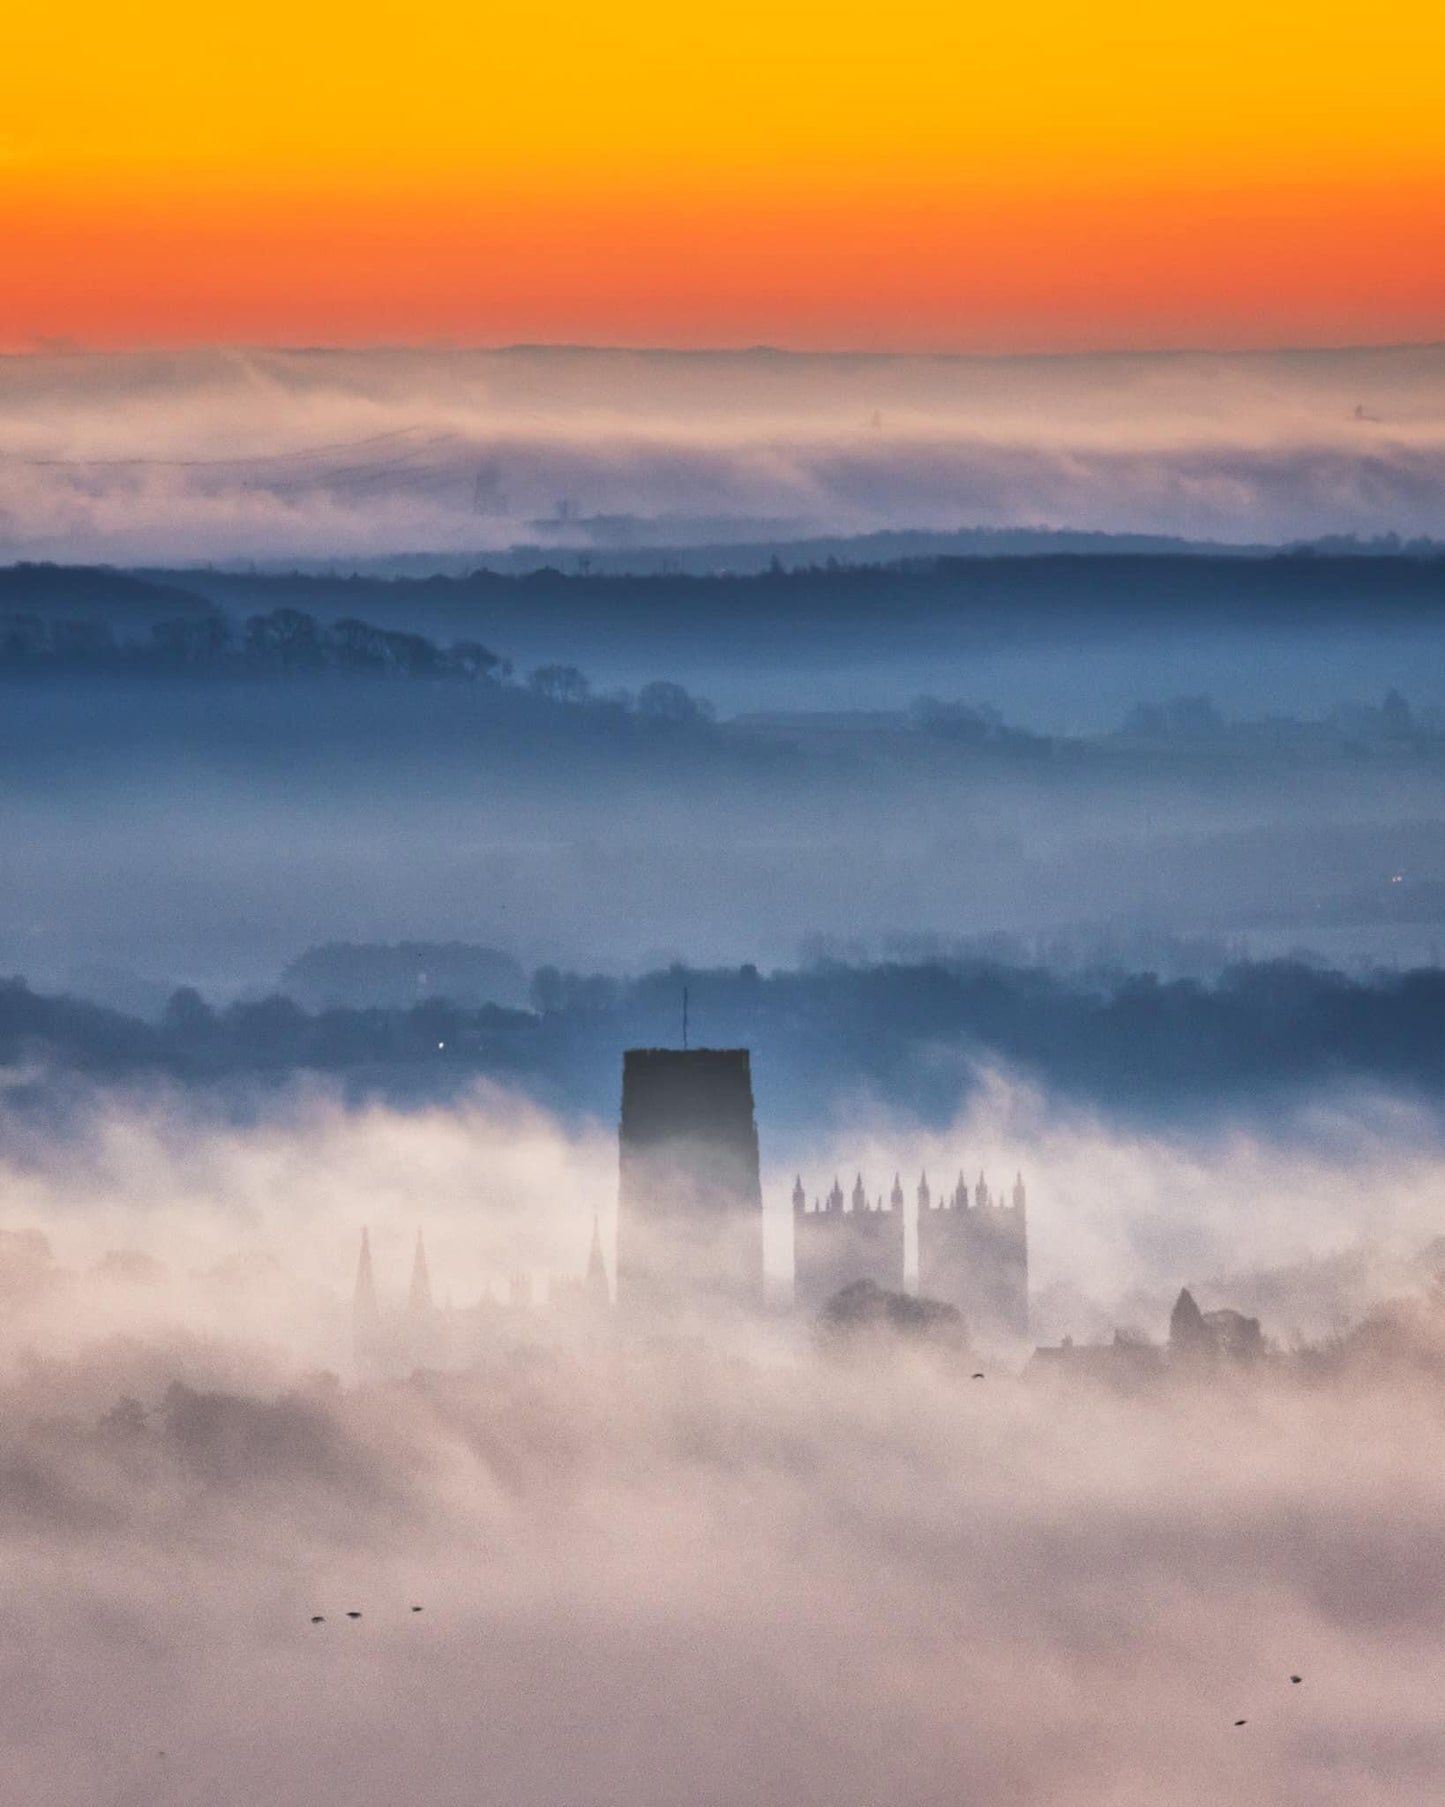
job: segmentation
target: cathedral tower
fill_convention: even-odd
[[[904,1286],[904,1195],[897,1175],[889,1199],[870,1204],[859,1172],[848,1209],[838,1180],[822,1203],[809,1210],[800,1181],[793,1193],[794,1271],[794,1300],[805,1312],[816,1313],[843,1288],[860,1280],[870,1280],[887,1292],[899,1292]]]
[[[747,1049],[632,1049],[625,1053],[620,1131],[620,1188],[617,1242],[617,1304],[625,1312],[670,1316],[706,1306],[758,1307],[763,1299],[763,1225],[758,1143],[749,1056]]]
[[[1001,1191],[995,1197],[982,1173],[972,1195],[961,1175],[952,1197],[941,1196],[933,1207],[920,1189],[918,1224],[919,1293],[952,1304],[961,1312],[969,1334],[985,1346],[1024,1340],[1028,1329],[1027,1226],[1025,1191],[1021,1176],[1016,1179],[1010,1204]]]

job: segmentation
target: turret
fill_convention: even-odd
[[[585,1280],[585,1292],[590,1303],[604,1307],[610,1304],[610,1294],[600,1232],[600,1224],[598,1214],[594,1212],[591,1242]],[[796,1191],[801,1192],[801,1186]]]
[[[891,1207],[894,1211],[900,1211],[904,1208],[905,1198],[899,1174],[895,1172],[895,1178],[889,1202]]]
[[[975,1203],[980,1208],[987,1208],[991,1202],[991,1197],[985,1176],[981,1170],[975,1193]]]
[[[353,1295],[353,1327],[359,1339],[364,1334],[370,1337],[378,1336],[380,1329],[380,1314],[375,1288],[368,1230],[363,1227],[360,1251]]]
[[[831,1212],[842,1212],[844,1204],[844,1195],[839,1181],[836,1175],[833,1186],[825,1202],[825,1209]]]
[[[1020,1171],[1016,1177],[1012,1193],[1012,1201],[1015,1211],[1024,1212],[1026,1208],[1026,1192]]]
[[[860,1172],[856,1176],[851,1200],[853,1212],[861,1213],[868,1209],[867,1199]]]
[[[921,1174],[917,1195],[917,1205],[920,1213],[927,1212],[931,1207],[931,1195],[926,1176],[926,1172]]]
[[[408,1314],[413,1316],[429,1314],[433,1308],[432,1293],[422,1231],[418,1229],[415,1246],[413,1266],[407,1308]]]
[[[358,1372],[374,1373],[381,1364],[383,1337],[381,1318],[375,1287],[368,1231],[363,1228],[352,1303],[353,1358]]]
[[[806,1208],[806,1196],[801,1181],[801,1176],[797,1175],[792,1194],[792,1205],[795,1213],[803,1212]]]

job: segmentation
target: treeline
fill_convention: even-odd
[[[521,680],[510,662],[473,639],[458,639],[444,645],[421,634],[384,628],[350,617],[327,623],[296,608],[282,607],[235,622],[219,611],[153,621],[144,635],[122,638],[103,618],[48,618],[36,614],[0,615],[0,678],[54,673],[145,674],[297,679],[335,676],[504,685],[517,680],[532,696],[549,703],[593,706],[673,723],[699,723],[713,719],[712,704],[667,680],[653,680],[635,692],[619,691],[596,696],[585,674],[572,664],[543,664]]]
[[[540,616],[558,625],[592,626],[600,617],[633,625],[683,621],[693,636],[711,624],[748,632],[762,619],[785,633],[814,632],[820,623],[860,622],[872,629],[883,611],[890,635],[912,619],[940,615],[994,627],[1012,638],[1028,638],[1042,626],[1078,628],[1078,617],[1141,619],[1155,627],[1190,620],[1258,625],[1264,618],[1311,623],[1323,615],[1399,619],[1435,619],[1445,612],[1445,553],[1410,554],[1404,547],[1395,555],[1264,552],[1253,554],[1058,552],[1020,556],[908,558],[868,563],[826,558],[816,564],[784,566],[780,560],[758,571],[612,571],[593,568],[583,553],[574,571],[551,565],[520,572],[480,567],[458,575],[329,575],[312,572],[146,571],[146,580],[178,584],[236,614],[275,599],[318,612],[385,616],[402,609],[465,609],[495,627]]]
[[[378,627],[353,617],[325,623],[300,610],[284,606],[237,622],[217,611],[153,621],[143,636],[119,636],[108,621],[94,616],[53,618],[32,612],[0,616],[0,668],[23,672],[45,667],[110,671],[231,672],[264,675],[314,675],[327,672],[410,678],[452,678],[471,682],[510,678],[511,664],[477,641],[462,638],[445,647],[419,634]]]
[[[1040,969],[936,962],[865,967],[830,964],[766,975],[753,968],[662,971],[627,979],[542,969],[533,976],[529,1009],[463,1008],[436,997],[406,1008],[307,1010],[283,995],[214,1008],[192,990],[177,991],[156,1023],[29,989],[17,979],[0,985],[0,1065],[11,1072],[3,1093],[13,1103],[70,1075],[108,1082],[157,1076],[187,1084],[233,1079],[279,1079],[305,1072],[333,1074],[356,1096],[376,1092],[402,1101],[455,1097],[482,1077],[519,1085],[556,1107],[614,1116],[622,1048],[679,1041],[683,986],[688,986],[694,1042],[753,1048],[761,1115],[774,1122],[827,1122],[843,1097],[868,1094],[930,1122],[949,1122],[986,1065],[1002,1065],[1092,1105],[1126,1116],[1182,1115],[1223,1104],[1248,1113],[1337,1081],[1387,1085],[1445,1105],[1445,972],[1431,968],[1364,981],[1290,962],[1230,967],[1215,983],[1136,976],[1071,981]]]

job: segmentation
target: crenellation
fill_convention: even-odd
[[[1003,1345],[1026,1338],[1028,1329],[1028,1289],[1026,1192],[1020,1171],[1011,1190],[993,1189],[982,1171],[972,1189],[961,1169],[953,1189],[933,1192],[925,1172],[920,1174],[914,1207],[917,1242],[917,1292],[957,1307],[971,1334],[982,1344]],[[800,1174],[793,1189],[795,1302],[804,1309],[817,1310],[846,1285],[868,1279],[887,1291],[900,1291],[905,1286],[906,1205],[900,1170],[895,1172],[891,1190],[878,1192],[874,1203],[859,1169],[847,1208],[837,1176],[822,1206],[809,1210]]]

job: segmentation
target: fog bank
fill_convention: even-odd
[[[1445,496],[1445,353],[1436,348],[1234,354],[1180,353],[1001,359],[730,353],[652,353],[525,348],[502,351],[202,351],[116,355],[48,353],[0,360],[0,556],[129,561],[375,556],[414,551],[496,551],[521,542],[572,548],[770,539],[968,526],[1037,526],[1270,542],[1325,534],[1438,533]]]

